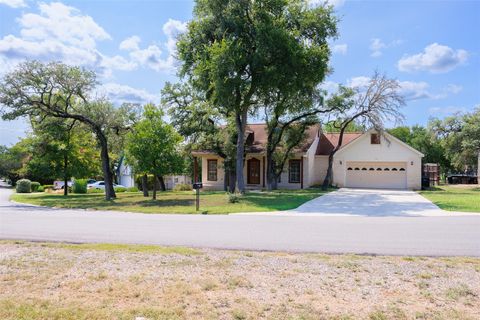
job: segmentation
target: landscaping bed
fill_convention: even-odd
[[[195,194],[191,191],[173,191],[159,192],[156,201],[145,197],[139,192],[131,192],[117,193],[117,199],[109,201],[105,200],[103,194],[71,194],[67,196],[56,194],[45,193],[23,194],[13,194],[11,200],[18,202],[60,208],[74,208],[104,210],[111,210],[146,213],[178,213],[191,214],[195,213],[224,214],[242,212],[261,212],[294,209],[304,203],[328,192],[317,188],[299,190],[279,190],[271,192],[249,192],[237,199],[236,203],[230,203],[228,195],[224,192],[201,191],[200,200],[200,211],[195,211]]]
[[[432,188],[428,190],[423,190],[419,192],[420,194],[428,199],[444,210],[450,211],[471,212],[480,212],[480,187],[477,185],[452,185],[448,186],[440,186]]]
[[[73,244],[0,241],[0,320],[27,319],[130,319],[318,319],[480,319],[480,258],[448,258],[305,254],[235,251],[104,244]]]

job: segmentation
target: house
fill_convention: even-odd
[[[345,133],[342,146],[335,154],[333,164],[333,185],[338,187],[367,188],[416,189],[421,189],[421,175],[423,154],[386,132],[380,134],[373,129],[363,133]],[[337,144],[339,137],[339,133],[323,133],[319,126],[313,126],[307,133],[306,141],[293,152],[292,158],[288,161],[278,182],[278,188],[288,188],[299,189],[321,184],[325,177],[328,166],[328,157],[331,151]],[[246,154],[244,170],[246,185],[247,189],[260,189],[266,186],[266,169],[265,148],[267,141],[266,124],[249,124],[246,131]],[[224,178],[223,159],[210,150],[199,150],[192,153],[196,161],[201,160],[202,180],[204,188],[214,190],[222,190],[224,186]]]
[[[121,157],[117,170],[118,184],[122,185],[126,187],[134,187],[136,183],[135,182],[135,175],[131,166],[126,163],[124,157]],[[169,176],[164,176],[164,180],[165,184],[167,190],[173,189],[177,184],[192,184],[192,178],[186,175],[167,175]]]

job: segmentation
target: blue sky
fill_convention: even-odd
[[[341,20],[339,27],[340,37],[332,43],[332,52],[331,66],[334,71],[326,80],[324,87],[333,89],[339,83],[355,86],[366,82],[375,69],[401,81],[401,89],[407,100],[407,105],[403,110],[406,125],[420,124],[425,125],[431,116],[442,117],[457,112],[468,112],[480,103],[480,1],[349,1],[335,0],[333,3]],[[166,81],[176,81],[174,55],[176,36],[184,31],[192,15],[193,1],[182,0],[174,1],[67,1],[57,2],[25,0],[0,0],[0,76],[25,59],[58,60],[95,69],[99,74],[102,85],[98,90],[116,102],[159,102],[160,91]],[[0,122],[0,144],[12,144],[29,128],[25,121]],[[320,0],[311,0],[313,6]]]

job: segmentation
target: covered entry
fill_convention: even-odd
[[[352,188],[363,188],[396,189],[406,189],[407,185],[406,162],[347,162],[346,169],[345,186]]]

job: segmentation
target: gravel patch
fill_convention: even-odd
[[[137,252],[133,250],[87,250],[37,243],[0,242],[0,319],[18,319],[21,311],[35,319],[339,319],[480,319],[480,258],[447,258],[301,254],[212,250],[200,250],[198,254]]]

